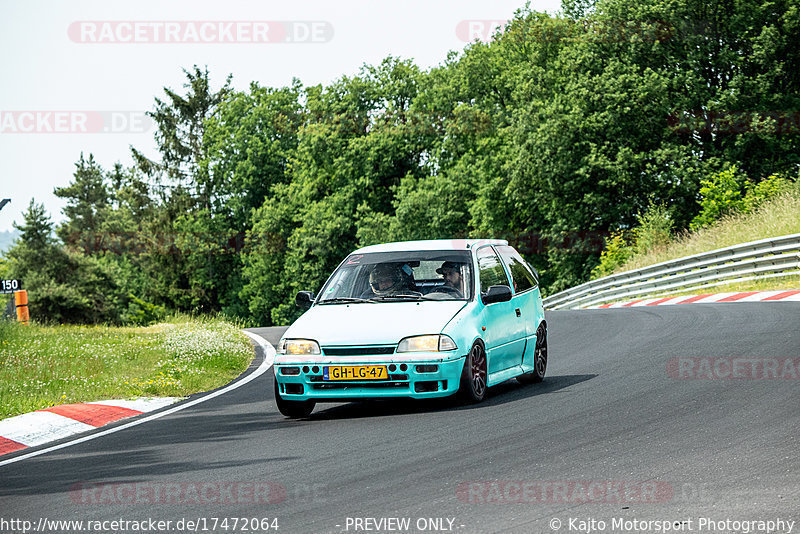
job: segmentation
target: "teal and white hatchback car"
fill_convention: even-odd
[[[281,413],[290,417],[308,417],[316,403],[399,397],[420,398],[444,397],[458,393],[467,401],[480,402],[489,386],[514,378],[526,384],[543,380],[547,363],[547,330],[536,271],[504,240],[431,240],[393,243],[364,247],[347,256],[330,277],[317,297],[306,291],[297,294],[296,303],[307,311],[286,331],[278,346],[274,365],[276,402]]]

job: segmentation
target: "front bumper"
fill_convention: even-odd
[[[443,397],[455,394],[459,387],[465,356],[441,360],[441,354],[436,355],[438,359],[416,354],[410,357],[386,357],[379,359],[373,357],[356,359],[352,358],[318,358],[313,361],[309,358],[293,358],[281,355],[276,358],[274,370],[281,396],[287,400],[298,401],[309,400],[339,402],[362,399],[393,398],[413,398],[418,399]],[[347,380],[323,381],[324,366],[387,365],[389,378],[385,380]]]

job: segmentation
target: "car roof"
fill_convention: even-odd
[[[449,240],[428,240],[408,241],[380,244],[363,247],[353,252],[354,253],[394,252],[407,251],[442,250],[468,250],[476,248],[480,246],[489,244],[494,245],[506,245],[509,243],[505,240],[489,239],[451,239]]]

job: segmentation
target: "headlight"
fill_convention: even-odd
[[[397,352],[429,352],[448,351],[455,350],[457,347],[453,340],[447,335],[424,335],[405,338],[398,343]]]
[[[321,353],[320,348],[317,342],[312,340],[298,339],[281,339],[276,351],[279,354],[302,355],[313,355]]]

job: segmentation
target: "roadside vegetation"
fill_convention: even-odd
[[[174,316],[160,323],[145,327],[82,326],[31,324],[27,326],[0,319],[0,419],[60,404],[146,396],[180,397],[217,388],[229,382],[247,368],[254,355],[248,338],[242,334],[238,326],[220,319]]]
[[[652,206],[638,218],[638,224],[629,230],[616,232],[606,243],[598,265],[592,272],[593,278],[640,268],[662,262],[751,241],[790,234],[800,233],[800,182],[776,175],[756,184],[743,176],[738,176],[734,167],[703,181],[700,204],[701,210],[691,223],[689,231],[673,232],[673,223],[669,210],[662,206]],[[716,286],[714,291],[763,289],[800,288],[795,278],[779,277],[761,279],[724,286]]]
[[[238,84],[201,66],[186,68],[184,87],[164,88],[151,109],[155,143],[153,153],[132,149],[132,165],[101,166],[92,154],[76,154],[75,171],[54,192],[65,206],[58,224],[34,201],[18,226],[20,237],[0,262],[0,277],[21,279],[29,293],[31,318],[59,323],[153,325],[171,313],[218,314],[263,326],[287,324],[299,315],[293,299],[298,290],[317,290],[342,258],[356,247],[398,239],[507,238],[540,272],[543,292],[549,295],[605,273],[692,252],[696,238],[703,249],[769,234],[769,210],[796,209],[796,205],[758,208],[760,202],[797,177],[800,164],[800,49],[797,45],[798,13],[796,2],[743,0],[722,6],[702,0],[564,0],[559,14],[542,13],[525,6],[491,36],[488,30],[426,70],[409,59],[390,57],[326,84],[308,86],[296,80],[284,87]],[[712,229],[735,212],[750,214],[757,229]],[[688,230],[707,237],[684,238]]]

